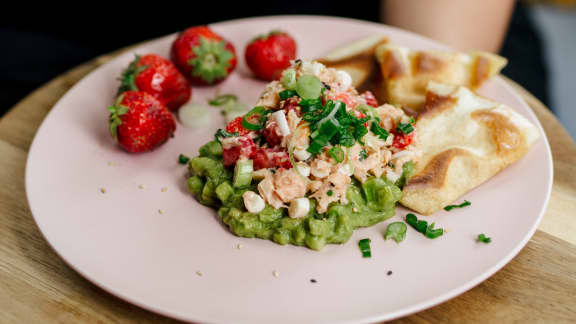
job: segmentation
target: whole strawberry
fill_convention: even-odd
[[[109,125],[109,129],[111,134],[124,149],[129,152],[142,152],[149,151],[159,146],[172,137],[177,125],[172,115],[165,105],[149,93],[141,91],[126,91],[119,96],[114,106],[107,107],[110,112]]]
[[[212,85],[220,82],[227,78],[230,73],[234,70],[237,64],[237,59],[235,49],[233,45],[219,35],[215,33],[207,26],[195,26],[187,29],[179,34],[178,38],[172,43],[171,56],[174,63],[193,85]]]
[[[290,61],[295,59],[297,50],[296,43],[292,37],[286,33],[281,31],[273,31],[265,35],[261,35],[253,39],[247,46],[245,52],[245,59],[247,64],[257,78],[268,81],[279,79],[282,71],[290,66]]]
[[[188,81],[178,70],[170,60],[155,54],[149,54],[142,56],[136,55],[136,57],[124,71],[121,78],[121,85],[119,89],[119,93],[131,90],[147,92],[164,103],[170,110],[176,110],[190,99],[191,93],[190,85]]]

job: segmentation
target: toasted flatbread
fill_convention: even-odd
[[[481,86],[483,82],[492,76],[498,74],[507,63],[506,59],[497,55],[485,52],[475,52],[465,53],[445,51],[435,51],[431,50],[423,51],[415,50],[383,43],[376,48],[376,56],[379,62],[384,84],[379,97],[384,97],[388,103],[401,105],[415,111],[423,110],[424,104],[426,87],[430,81],[434,81],[452,85],[465,86],[473,90]]]
[[[425,215],[436,212],[492,177],[500,171],[523,157],[539,137],[539,132],[536,126],[508,106],[491,101],[475,94],[465,87],[430,82],[426,92],[425,110],[421,113],[416,123],[415,145],[421,156],[416,165],[415,172],[404,188],[401,203],[405,206]]]
[[[374,35],[357,41],[336,49],[321,58],[316,60],[328,67],[334,68],[348,72],[351,76],[353,81],[352,85],[361,91],[368,90],[373,90],[374,85],[378,85],[381,78],[378,65],[375,56],[375,51],[378,46],[387,43],[387,38],[382,35]],[[378,77],[378,81],[373,79]]]

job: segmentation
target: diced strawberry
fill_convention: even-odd
[[[237,117],[228,123],[226,127],[226,131],[230,133],[236,133],[236,132],[240,135],[245,135],[251,132],[247,129],[242,126],[242,117]]]
[[[361,96],[365,98],[366,104],[374,107],[378,107],[378,102],[374,95],[371,91],[365,91]]]
[[[399,149],[404,149],[404,148],[412,143],[414,135],[414,132],[409,133],[411,134],[406,134],[398,132],[392,132],[394,135],[393,146]]]
[[[286,100],[285,100],[282,107],[280,108],[283,109],[285,111],[286,115],[290,112],[289,111],[293,110],[296,112],[297,116],[301,116],[301,109],[298,102],[298,99],[294,98],[290,98]]]
[[[243,158],[249,158],[255,152],[256,146],[252,139],[250,137],[242,136],[236,137],[226,138],[222,140],[223,150],[223,161],[225,166],[230,166],[235,164],[238,159]]]
[[[266,140],[267,143],[272,147],[278,145],[280,145],[282,141],[282,136],[283,135],[279,134],[279,129],[276,121],[271,121],[269,122],[268,122],[262,133],[262,134]]]
[[[287,151],[281,149],[265,148],[257,148],[251,157],[253,161],[253,165],[255,170],[266,168],[272,168],[276,167],[289,169],[293,167],[292,166],[289,160],[289,156]]]

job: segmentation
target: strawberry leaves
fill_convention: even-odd
[[[107,108],[110,113],[109,122],[109,129],[110,133],[115,140],[117,141],[117,130],[118,128],[122,123],[120,116],[126,114],[129,110],[130,109],[126,107],[121,105],[113,106],[115,105],[107,107]]]
[[[188,61],[189,65],[193,66],[192,75],[198,77],[199,77],[209,84],[211,84],[216,80],[222,79],[227,76],[230,65],[230,60],[234,58],[234,53],[226,48],[226,42],[222,40],[220,41],[208,40],[202,36],[199,46],[194,46],[192,49],[196,57]]]
[[[137,75],[141,72],[147,68],[147,66],[138,66],[138,62],[140,61],[140,55],[135,54],[135,58],[123,72],[120,78],[121,84],[118,90],[118,94],[122,93],[126,91],[137,91],[139,90],[135,82]]]

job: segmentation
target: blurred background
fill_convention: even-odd
[[[2,46],[0,53],[0,116],[33,90],[73,67],[101,55],[132,44],[179,31],[193,25],[204,24],[244,17],[281,14],[308,14],[341,16],[391,24],[425,34],[429,29],[426,25],[405,23],[386,14],[387,6],[379,1],[363,1],[361,6],[335,6],[333,1],[292,1],[288,2],[275,2],[273,7],[265,2],[206,3],[198,2],[145,5],[137,4],[110,5],[90,3],[78,3],[67,5],[50,3],[38,4],[13,4],[9,10],[4,9],[0,26],[0,39]],[[576,89],[576,0],[518,1],[508,0],[510,7],[502,6],[502,13],[511,10],[510,18],[499,53],[511,60],[503,73],[522,85],[551,109],[574,137],[576,137],[576,106],[574,97]],[[486,29],[491,18],[487,17],[487,26],[476,26],[477,29]],[[396,3],[405,0],[387,0]],[[289,26],[278,26],[285,29],[289,31]],[[419,11],[416,6],[412,11]]]

